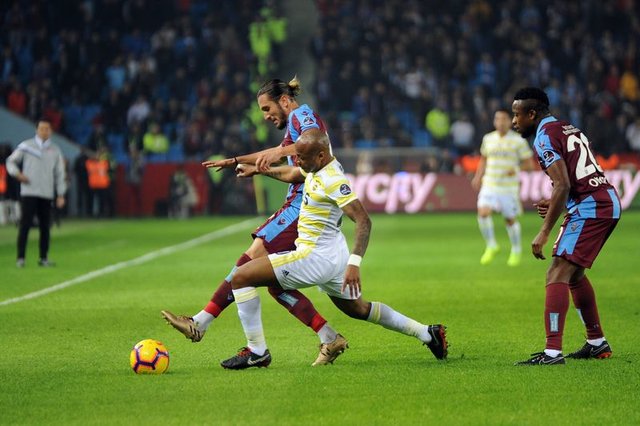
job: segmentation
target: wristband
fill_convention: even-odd
[[[349,256],[348,265],[352,265],[358,267],[360,267],[362,259],[362,256],[356,255],[357,254],[352,254]]]
[[[239,163],[237,159],[237,157],[234,157],[233,159],[235,163],[235,167],[236,167],[240,164]]]

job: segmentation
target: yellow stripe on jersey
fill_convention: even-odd
[[[308,257],[311,252],[310,248],[303,249],[289,252],[288,253],[276,256],[270,258],[271,263],[274,268],[289,264],[302,259]]]
[[[514,131],[510,131],[502,137],[497,131],[488,133],[484,136],[481,148],[481,153],[486,159],[486,166],[485,173],[482,180],[482,187],[497,193],[507,193],[511,194],[517,191],[519,184],[520,163],[524,160],[530,158],[533,154],[527,142]]]
[[[301,245],[312,247],[332,241],[340,232],[339,223],[342,216],[341,206],[347,204],[357,198],[349,186],[342,167],[335,159],[317,172],[306,175],[304,193],[298,221],[298,238],[296,242],[297,248]]]

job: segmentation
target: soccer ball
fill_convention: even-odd
[[[151,339],[145,339],[136,344],[133,348],[130,354],[130,364],[134,372],[138,374],[161,374],[168,370],[169,362],[169,354],[167,349],[162,342]]]

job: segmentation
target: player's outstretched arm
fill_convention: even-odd
[[[532,243],[532,252],[534,256],[539,259],[546,259],[542,251],[557,220],[564,211],[570,190],[570,182],[565,161],[561,159],[552,164],[547,168],[547,172],[553,183],[553,188],[542,226],[538,234]]]
[[[349,263],[346,270],[344,281],[342,287],[342,291],[349,287],[351,294],[355,297],[361,290],[360,263],[366,251],[368,245],[372,223],[366,210],[359,200],[357,199],[342,207],[343,213],[356,223],[355,230],[355,238],[352,253],[349,259]]]
[[[280,146],[260,151],[255,153],[242,155],[230,158],[219,160],[202,162],[202,165],[208,168],[215,168],[219,171],[228,168],[234,168],[241,164],[247,164],[251,165],[266,164],[263,170],[266,170],[269,165],[279,162],[284,157],[295,155],[295,147],[293,144],[285,147]]]
[[[304,183],[305,177],[301,171],[299,167],[284,165],[286,166],[278,166],[270,167],[264,171],[258,171],[256,166],[249,166],[253,168],[253,174],[261,174],[283,182],[290,183]]]

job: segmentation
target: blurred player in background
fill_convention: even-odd
[[[533,154],[526,140],[511,130],[511,119],[510,112],[505,109],[500,109],[495,112],[493,124],[496,130],[484,135],[481,147],[481,159],[472,182],[473,189],[480,190],[477,203],[479,228],[486,243],[486,248],[480,260],[481,265],[488,265],[500,250],[495,238],[492,212],[500,212],[505,219],[507,231],[511,244],[511,251],[507,263],[510,267],[520,265],[521,257],[521,226],[517,219],[522,211],[519,195],[520,178],[519,174],[520,170],[534,170]]]
[[[253,243],[238,260],[227,277],[223,280],[207,305],[198,313],[192,317],[175,315],[168,311],[162,311],[163,316],[175,328],[194,342],[199,342],[213,320],[235,300],[230,284],[237,269],[251,260],[279,252],[294,250],[297,236],[297,225],[302,199],[303,183],[290,184],[284,205],[253,233]],[[284,138],[279,146],[256,153],[214,161],[207,161],[202,164],[209,168],[234,168],[243,163],[254,164],[261,170],[265,170],[272,164],[281,161],[285,156],[290,165],[294,164],[295,148],[294,144],[301,134],[310,129],[318,129],[326,133],[326,127],[318,115],[307,104],[299,105],[295,98],[301,90],[299,81],[295,78],[288,83],[276,79],[266,82],[258,91],[257,100],[265,120],[271,121],[279,130],[286,129]],[[333,362],[348,346],[347,340],[335,331],[317,311],[309,299],[296,289],[286,290],[270,286],[269,291],[272,296],[293,315],[317,333],[321,341],[320,352],[313,365],[321,365]]]
[[[564,364],[565,360],[562,354],[562,341],[565,319],[569,306],[569,293],[586,328],[587,340],[583,347],[566,357],[583,359],[611,357],[612,352],[601,327],[594,290],[585,274],[585,268],[590,268],[601,249],[619,221],[621,210],[619,197],[614,187],[608,182],[590,149],[588,138],[578,129],[566,121],[560,121],[549,113],[549,100],[545,92],[536,88],[523,88],[516,93],[512,107],[514,128],[525,138],[535,135],[534,145],[540,165],[553,182],[553,188],[550,200],[542,200],[537,204],[538,212],[544,220],[541,229],[532,243],[532,254],[539,259],[545,259],[543,249],[557,220],[566,209],[565,218],[553,247],[553,260],[546,277],[545,323],[546,335],[546,347],[543,352],[532,354],[532,358],[516,364],[523,365],[543,365]]]
[[[328,295],[336,306],[350,317],[374,323],[397,332],[417,338],[430,349],[437,359],[445,359],[447,355],[447,344],[444,326],[440,324],[428,326],[409,318],[380,302],[367,302],[361,296],[360,264],[367,248],[371,227],[371,221],[365,209],[351,189],[342,167],[332,155],[328,135],[320,129],[312,129],[302,134],[295,145],[299,167],[285,166],[265,170],[264,174],[286,182],[305,182],[304,192],[298,225],[298,237],[295,242],[295,248],[286,252],[273,253],[266,257],[257,258],[240,267],[232,279],[232,286],[238,312],[247,340],[247,346],[236,355],[222,362],[222,366],[227,369],[244,369],[252,367],[267,367],[271,361],[271,355],[267,347],[262,325],[260,300],[256,287],[295,289],[317,286]],[[355,237],[351,255],[345,237],[340,228],[343,213],[355,222]],[[252,172],[243,171],[241,165],[239,175],[250,176]]]

